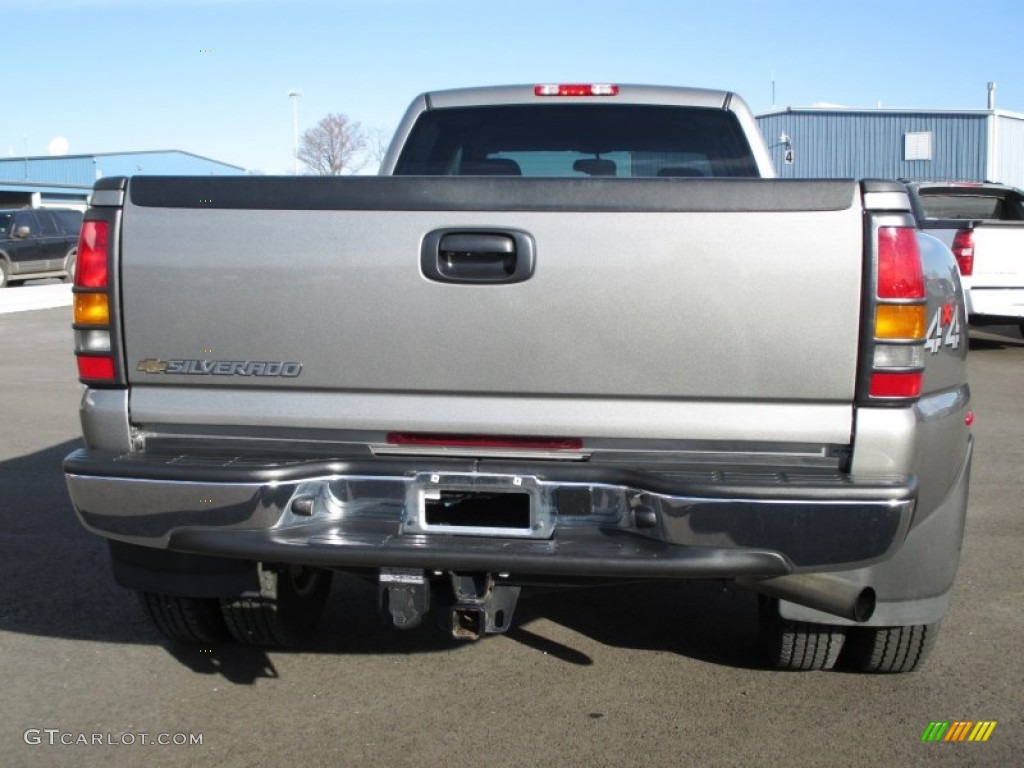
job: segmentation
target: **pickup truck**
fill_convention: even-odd
[[[472,639],[508,630],[521,589],[542,585],[579,587],[628,581],[711,580],[758,593],[759,625],[769,662],[782,669],[827,669],[842,655],[857,670],[903,673],[920,665],[948,608],[962,540],[972,451],[963,295],[952,254],[939,241],[916,230],[905,187],[890,181],[776,180],[750,111],[732,92],[667,87],[559,84],[455,90],[421,95],[404,116],[378,177],[129,177],[97,181],[82,231],[74,289],[74,328],[84,444],[63,462],[70,498],[84,527],[108,539],[114,578],[138,594],[155,626],[172,641],[294,645],[311,631],[324,606],[333,572],[355,573],[376,583],[382,617],[395,628],[415,628],[429,615],[455,638]],[[927,347],[929,323],[941,330],[941,342]]]
[[[913,211],[919,227],[948,245],[957,261],[965,294],[969,322],[976,324],[1017,324],[1024,336],[1024,192],[1010,186],[992,183],[945,182],[915,182],[907,184]]]

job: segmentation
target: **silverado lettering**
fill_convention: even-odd
[[[137,371],[153,374],[158,373],[191,375],[246,376],[276,377],[293,378],[298,377],[302,371],[302,364],[295,362],[247,361],[215,361],[200,359],[163,360],[148,358],[139,362],[136,368]]]

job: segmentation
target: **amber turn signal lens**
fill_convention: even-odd
[[[926,307],[922,305],[881,305],[876,308],[875,339],[923,339],[925,335],[926,323]]]
[[[83,293],[74,295],[74,323],[82,325],[109,325],[109,309],[108,296],[104,293]]]

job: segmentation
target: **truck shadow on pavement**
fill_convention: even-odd
[[[721,582],[649,582],[557,590],[525,587],[505,638],[569,664],[586,666],[595,663],[589,651],[596,643],[602,646],[670,653],[715,664],[750,669],[766,669],[759,655],[757,636],[757,596],[742,590],[724,589]],[[401,631],[385,626],[377,614],[375,584],[341,574],[335,578],[332,595],[318,630],[307,649],[328,654],[354,654],[458,652],[466,643],[453,640],[437,626],[437,615],[431,614],[415,630]],[[477,642],[498,642],[498,637],[486,637]]]
[[[62,459],[82,443],[73,439],[37,452],[0,462],[0,553],[7,577],[0,581],[0,631],[118,643],[137,642],[146,636],[145,620],[128,594],[118,595],[111,572],[105,541],[87,532],[78,521],[68,497],[62,471]]]
[[[970,326],[969,351],[1000,350],[1010,348],[1019,348],[1024,347],[1024,339],[1014,326]]]
[[[68,499],[61,467],[62,459],[81,443],[73,439],[0,463],[0,551],[7,577],[0,581],[0,632],[118,644],[161,645],[179,662],[200,674],[217,674],[235,684],[250,684],[260,678],[277,678],[277,672],[265,651],[230,643],[207,648],[169,644],[151,627],[134,596],[114,583],[105,541],[82,528]],[[710,583],[648,583],[554,591],[524,590],[507,639],[569,664],[588,665],[595,663],[588,650],[594,645],[668,652],[721,665],[760,669],[756,644],[756,596]],[[316,633],[297,653],[360,655],[456,653],[466,646],[438,630],[431,615],[419,628],[404,632],[385,627],[377,613],[375,584],[339,573],[335,580],[330,601]]]

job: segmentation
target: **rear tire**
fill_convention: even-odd
[[[322,612],[330,590],[332,572],[303,566],[284,566],[279,570],[272,570],[260,563],[259,567],[260,595],[221,599],[220,607],[229,632],[240,643],[255,646],[288,647],[296,646],[311,634]]]
[[[4,259],[0,258],[0,288],[7,287],[10,283],[10,267]]]
[[[143,609],[157,630],[170,640],[185,643],[215,643],[227,638],[227,630],[217,599],[211,599],[180,597],[157,594],[139,591],[138,595]]]
[[[933,624],[874,628],[856,628],[851,631],[846,657],[856,670],[872,673],[906,673],[921,667],[933,648],[939,629],[939,623]]]
[[[760,617],[759,626],[761,645],[771,665],[776,669],[795,671],[830,670],[835,666],[847,635],[844,627],[807,622],[800,622],[783,619],[778,612],[778,603],[776,599],[760,596]]]

